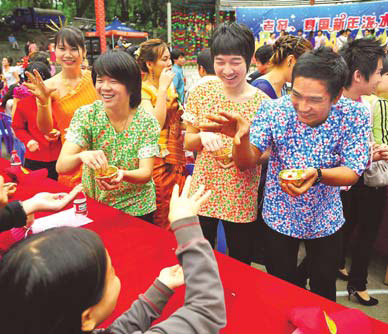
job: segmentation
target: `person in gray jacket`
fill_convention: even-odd
[[[188,197],[190,182],[188,178],[180,196],[178,186],[174,188],[171,200],[169,219],[178,243],[176,252],[180,265],[164,268],[149,289],[134,302],[131,307],[106,329],[94,329],[109,316],[115,307],[120,289],[120,282],[113,269],[109,255],[98,235],[87,229],[67,227],[51,229],[31,237],[12,247],[0,261],[0,318],[1,328],[4,333],[20,334],[24,333],[59,334],[91,333],[96,334],[183,333],[212,334],[217,332],[226,325],[226,315],[223,290],[215,258],[210,245],[203,235],[196,215],[200,205],[209,197],[210,192],[203,193],[203,186],[190,198]],[[165,320],[153,326],[152,322],[159,317],[163,308],[173,293],[173,288],[183,284],[183,274],[186,285],[185,304]]]

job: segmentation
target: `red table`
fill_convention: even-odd
[[[227,327],[220,333],[227,334],[258,333],[292,333],[293,327],[288,322],[288,313],[293,307],[310,306],[319,306],[328,313],[346,308],[332,302],[230,258],[222,254],[215,252],[224,288],[227,311]],[[90,199],[88,199],[88,215],[94,222],[84,226],[97,232],[103,240],[111,256],[113,264],[122,284],[122,289],[115,312],[103,325],[107,325],[130,306],[131,302],[141,293],[145,291],[163,267],[174,265],[177,261],[174,253],[176,244],[173,234]],[[28,184],[20,184],[15,198],[27,198],[40,191],[60,192],[67,189],[51,179],[43,180],[29,180]],[[184,302],[184,287],[178,289],[166,307],[161,319],[166,318]],[[371,318],[375,334],[388,333],[388,325],[377,320]],[[8,232],[4,232],[0,239],[6,240]],[[0,168],[6,163],[0,159]]]

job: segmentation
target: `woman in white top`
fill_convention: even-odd
[[[7,87],[9,87],[14,84],[18,83],[20,80],[17,68],[13,67],[11,67],[12,63],[12,58],[10,57],[4,57],[2,61],[2,72],[6,82]]]

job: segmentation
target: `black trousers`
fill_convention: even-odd
[[[345,257],[350,240],[354,240],[351,256],[352,262],[349,274],[349,280],[348,285],[353,287],[358,291],[362,291],[366,289],[368,269],[375,241],[382,221],[387,191],[386,187],[378,188],[369,187],[363,184],[363,180],[362,180],[348,191],[341,192],[341,197],[343,205],[343,210],[346,221],[343,229],[343,244],[340,268],[345,268]]]
[[[56,180],[58,179],[58,174],[56,171],[56,161],[48,162],[37,161],[28,159],[25,159],[24,163],[24,167],[27,168],[31,170],[36,170],[40,169],[45,168],[48,170],[48,177],[53,179]]]
[[[153,220],[154,210],[153,212],[146,214],[142,216],[138,216],[135,218],[138,218],[148,222],[152,224],[154,224]]]
[[[336,302],[336,278],[339,262],[338,255],[341,249],[341,234],[340,230],[329,236],[313,239],[303,239],[306,248],[307,258],[311,260],[310,271],[310,287],[312,292]],[[294,284],[298,286],[297,260],[299,248],[299,244],[302,240],[278,233],[265,224],[265,263],[268,273]]]
[[[229,256],[234,258],[249,265],[251,264],[253,256],[253,244],[256,233],[255,232],[257,227],[256,222],[244,223],[237,223],[221,220],[225,231],[226,242],[229,250]],[[215,242],[217,234],[218,218],[214,218],[202,216],[199,216],[200,222],[204,236],[209,241],[213,248],[215,247]]]

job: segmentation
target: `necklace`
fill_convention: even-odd
[[[126,130],[129,124],[131,119],[132,119],[131,115],[128,115],[127,119],[124,122],[122,126],[121,125],[120,123],[120,127],[117,127],[117,125],[112,123],[113,126],[116,132],[117,133],[121,133]]]
[[[67,94],[74,95],[76,92],[76,88],[77,88],[79,83],[82,78],[82,74],[81,72],[81,76],[77,78],[72,80],[68,79],[65,79],[62,71],[61,76],[62,80],[67,92]],[[71,82],[75,82],[77,84],[73,85],[75,84]]]

